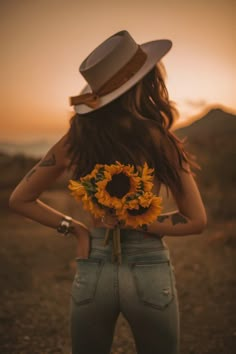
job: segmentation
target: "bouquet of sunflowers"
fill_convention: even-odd
[[[146,161],[143,167],[139,166],[127,165],[121,164],[118,160],[114,164],[109,165],[105,164],[96,164],[91,173],[79,179],[79,181],[69,180],[68,188],[71,190],[71,194],[77,200],[83,202],[84,209],[88,210],[97,218],[101,218],[105,216],[107,212],[112,213],[118,218],[119,222],[119,226],[115,226],[113,230],[113,262],[117,256],[118,263],[121,263],[120,232],[120,225],[129,226],[134,228],[139,227],[143,228],[148,224],[156,220],[163,208],[161,205],[162,198],[153,194],[151,190],[153,186],[153,173],[154,169],[148,167]],[[110,230],[107,228],[105,236],[104,245],[106,245],[108,241]],[[116,188],[118,186],[123,188]]]

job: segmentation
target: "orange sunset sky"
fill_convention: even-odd
[[[126,28],[139,44],[156,39],[167,38],[172,40],[174,46],[163,59],[168,75],[166,82],[170,98],[176,102],[182,123],[195,114],[201,113],[207,105],[222,105],[232,112],[236,112],[236,27],[235,22],[236,0],[134,0],[101,0],[97,1],[63,0],[0,0],[1,70],[1,119],[0,140],[11,140],[22,141],[38,139],[44,137],[60,137],[68,127],[68,121],[73,112],[69,104],[69,96],[77,95],[86,83],[78,71],[79,64],[94,48],[109,36]]]

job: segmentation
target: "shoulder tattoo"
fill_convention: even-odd
[[[53,152],[52,157],[49,158],[42,161],[39,165],[39,167],[52,166],[56,164],[56,160],[55,155]]]

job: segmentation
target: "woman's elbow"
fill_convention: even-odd
[[[16,212],[20,209],[20,204],[19,200],[18,200],[11,195],[9,199],[8,200],[8,205],[9,209],[10,209]]]
[[[15,211],[16,207],[15,201],[12,200],[14,199],[9,198],[8,203],[8,208]]]
[[[198,234],[202,234],[203,232],[206,228],[208,223],[207,218],[207,217],[202,218],[204,219],[199,220],[195,223],[196,227],[196,232],[194,233]]]

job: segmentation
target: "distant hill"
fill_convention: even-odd
[[[235,133],[236,129],[236,115],[226,112],[221,109],[211,109],[208,113],[199,119],[195,121],[191,124],[182,128],[175,130],[176,135],[181,138],[188,136],[191,140],[201,136],[206,138],[210,138],[216,135],[231,134]]]
[[[188,126],[175,130],[174,133],[181,139],[186,138],[185,143],[185,148],[196,157],[196,162],[201,166],[201,171],[196,171],[197,176],[197,180],[204,190],[206,189],[206,193],[202,193],[206,204],[210,205],[212,213],[220,217],[235,218],[236,202],[235,184],[236,178],[236,116],[219,109],[212,109],[204,116]]]
[[[181,139],[185,138],[191,148],[198,152],[203,152],[201,148],[206,147],[204,154],[209,152],[218,154],[220,151],[227,149],[229,153],[235,147],[236,141],[236,115],[226,112],[220,109],[212,109],[205,115],[199,119],[195,121],[189,125],[175,130],[174,133]]]

